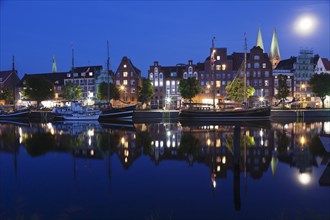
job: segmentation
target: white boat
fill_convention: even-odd
[[[57,107],[52,110],[52,111],[55,115],[54,116],[54,120],[68,120],[72,121],[91,120],[98,120],[102,112],[98,110],[94,110],[87,107],[80,105],[82,104],[77,102],[73,102],[72,101],[71,106]]]

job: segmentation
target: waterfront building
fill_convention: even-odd
[[[18,97],[18,104],[26,106],[33,103],[30,102],[34,100],[26,100],[21,94],[24,88],[24,81],[28,79],[29,77],[34,76],[41,77],[46,79],[53,83],[54,87],[55,96],[53,100],[43,101],[42,105],[46,107],[52,107],[57,104],[61,102],[65,101],[62,96],[62,87],[69,82],[79,85],[82,89],[82,99],[85,103],[83,104],[89,104],[89,105],[93,104],[96,96],[97,89],[96,80],[101,74],[102,66],[84,66],[82,67],[74,67],[73,71],[63,72],[39,73],[25,74],[17,85]]]
[[[298,56],[296,61],[294,64],[294,74],[296,82],[296,88],[295,95],[298,99],[308,101],[315,101],[315,99],[312,95],[311,89],[308,84],[308,82],[314,73],[315,66],[319,57],[318,55],[314,56],[313,57],[313,53],[314,53],[312,49],[301,49]]]
[[[17,70],[15,68],[14,62],[14,58],[13,56],[12,70],[2,71],[0,71],[0,93],[4,93],[6,91],[4,90],[12,91],[13,97],[16,98],[17,96],[15,88],[17,84],[18,84],[20,80],[17,74]],[[0,100],[0,105],[2,105],[6,104],[5,100],[1,100],[1,97]],[[14,100],[13,101],[14,103]]]
[[[316,64],[314,71],[314,74],[326,73],[330,74],[330,61],[326,58],[319,57]]]
[[[277,67],[273,70],[274,88],[274,98],[278,91],[278,77],[279,75],[283,75],[287,77],[286,81],[290,94],[287,98],[291,101],[294,97],[295,90],[296,86],[295,87],[296,84],[294,76],[294,63],[295,63],[297,58],[295,57],[291,57],[288,59],[282,60],[278,63]]]
[[[182,79],[186,79],[192,77],[196,77],[198,80],[198,72],[196,64],[193,64],[193,60],[189,60],[187,64],[178,64],[174,66],[163,66],[159,65],[158,61],[155,61],[153,66],[150,66],[148,73],[148,78],[151,82],[154,88],[154,94],[151,98],[151,108],[161,108],[174,109],[180,107],[182,103],[182,98],[179,91],[179,84]]]
[[[115,73],[114,74],[113,79],[120,92],[120,100],[115,100],[113,105],[118,106],[124,104],[122,103],[129,104],[137,104],[138,102],[138,87],[140,86],[141,82],[141,72],[138,68],[134,66],[132,62],[128,57],[124,56],[121,61]]]

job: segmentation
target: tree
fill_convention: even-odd
[[[27,99],[33,100],[37,101],[37,106],[39,107],[42,100],[49,100],[54,98],[54,91],[52,82],[42,77],[38,76],[32,76],[28,78],[22,83],[24,84],[24,88],[22,92],[22,96]]]
[[[108,83],[103,82],[98,86],[97,93],[97,98],[101,100],[108,100]],[[110,83],[110,95],[109,99],[119,100],[120,96],[119,90],[118,89],[114,84]]]
[[[153,87],[150,80],[146,79],[147,78],[142,78],[142,87],[140,87],[138,88],[139,96],[138,100],[144,104],[144,103],[148,103],[153,94]]]
[[[321,73],[319,74],[315,74],[311,77],[309,81],[309,86],[310,84],[313,94],[314,92],[316,96],[320,97],[320,98],[322,102],[322,108],[324,108],[324,100],[325,100],[327,95],[330,95],[330,74],[325,73]]]
[[[179,91],[181,95],[184,99],[188,99],[190,103],[192,102],[192,98],[193,98],[197,95],[202,91],[202,89],[199,84],[199,81],[195,79],[197,78],[192,77],[190,78],[181,80],[179,86]]]
[[[240,102],[244,100],[244,89],[243,80],[239,78],[236,78],[226,86],[226,90],[227,96],[229,99],[234,100]],[[246,89],[246,97],[248,98],[254,94],[255,90],[253,87],[249,86],[247,86]]]
[[[73,84],[73,83],[69,81],[62,88],[62,95],[63,99],[70,101],[78,100],[82,98],[82,89],[79,85]]]
[[[285,100],[290,93],[289,87],[288,87],[286,82],[287,80],[287,76],[280,74],[278,77],[278,92],[275,96],[276,99],[280,100],[283,104],[284,107]]]
[[[1,89],[0,90],[0,100],[2,100],[9,101],[14,100],[14,93],[13,89],[7,88],[3,88]]]

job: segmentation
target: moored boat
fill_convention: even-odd
[[[31,111],[30,108],[26,108],[26,109],[15,110],[13,111],[7,112],[0,110],[0,119],[7,119],[5,120],[13,119],[17,120],[18,119],[27,119],[29,116]]]
[[[187,119],[199,119],[203,120],[207,119],[214,120],[236,120],[249,119],[253,120],[258,119],[266,119],[270,117],[271,109],[270,105],[266,107],[254,108],[240,109],[218,110],[203,109],[199,108],[182,109],[179,114],[179,117],[182,119],[186,118]]]
[[[77,121],[86,120],[84,121],[93,120],[98,120],[100,116],[101,112],[102,111],[96,110],[94,110],[87,107],[83,107],[80,103],[76,102],[72,102],[70,106],[58,107],[54,108],[52,112],[56,115],[54,115],[54,120],[66,120]]]
[[[109,120],[123,120],[121,119],[128,120],[132,120],[134,111],[135,111],[136,105],[131,105],[129,106],[116,108],[116,107],[109,109],[102,110],[102,112],[100,115],[99,121],[100,120],[104,120],[102,121]]]

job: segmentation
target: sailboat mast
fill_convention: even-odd
[[[107,95],[108,103],[110,103],[110,71],[109,73],[110,65],[109,50],[109,43],[107,40],[107,74],[108,80],[107,91]]]
[[[214,66],[215,59],[214,58],[214,54],[215,52],[214,47],[214,43],[215,37],[213,37],[212,40],[212,48],[211,50],[210,61],[211,75],[213,78],[212,92],[213,98],[213,107],[215,110],[215,81]]]
[[[247,107],[247,98],[246,89],[247,91],[246,84],[246,69],[247,53],[247,48],[246,37],[246,33],[244,33],[244,65],[243,70],[244,78],[243,76],[244,80],[244,83],[243,81],[244,87],[244,99],[245,107]]]

